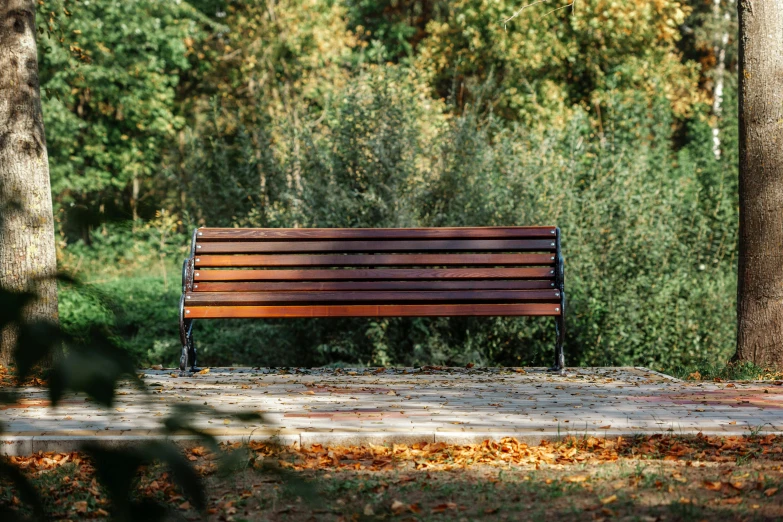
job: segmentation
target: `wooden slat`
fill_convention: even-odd
[[[416,254],[356,255],[327,254],[325,255],[198,255],[195,259],[195,266],[199,268],[208,267],[296,267],[319,266],[343,267],[364,266],[464,266],[468,265],[481,266],[548,265],[554,265],[555,257],[551,254]]]
[[[426,279],[554,279],[554,270],[549,268],[529,267],[524,268],[411,269],[352,269],[336,270],[322,269],[300,270],[195,270],[194,275],[194,281],[320,281],[355,280],[393,280]]]
[[[552,226],[540,227],[460,227],[393,229],[287,229],[250,229],[208,228],[198,229],[198,241],[264,241],[277,240],[300,241],[331,239],[465,239],[473,238],[478,239],[542,238],[555,237],[556,228]]]
[[[560,294],[559,290],[488,290],[484,291],[466,290],[444,291],[372,291],[350,292],[265,292],[240,293],[232,292],[212,293],[187,293],[185,302],[187,306],[241,306],[283,304],[369,303],[380,304],[423,302],[441,302],[454,304],[480,301],[497,303],[514,302],[541,302],[546,301],[559,302]]]
[[[314,291],[357,291],[390,290],[524,290],[547,289],[554,287],[554,282],[543,280],[516,281],[512,280],[485,280],[481,281],[469,280],[412,280],[407,281],[319,281],[261,282],[201,282],[194,285],[194,292],[258,292],[265,291],[269,292]]]
[[[230,242],[197,242],[196,254],[237,254],[270,253],[280,254],[293,253],[366,252],[370,253],[381,252],[456,252],[460,251],[473,252],[501,251],[506,252],[556,251],[555,241],[538,239],[510,240],[455,239],[453,240],[421,240],[333,241],[308,241],[300,242],[284,241]]]
[[[432,317],[457,316],[560,316],[559,304],[523,303],[525,304],[441,304],[425,305],[421,304],[411,305],[398,304],[388,305],[325,305],[303,306],[249,306],[185,307],[185,317],[189,319],[228,318],[303,318],[326,317]]]

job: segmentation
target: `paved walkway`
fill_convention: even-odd
[[[284,444],[380,444],[428,441],[467,443],[510,436],[532,443],[568,435],[630,435],[643,433],[704,434],[749,434],[753,431],[772,432],[783,431],[783,386],[772,383],[689,383],[640,368],[571,368],[566,376],[552,375],[539,368],[515,369],[443,369],[426,367],[419,369],[370,370],[278,369],[213,369],[202,375],[179,377],[178,372],[149,370],[141,371],[151,393],[145,394],[131,388],[121,388],[115,406],[107,410],[87,402],[83,396],[69,396],[57,409],[49,406],[45,388],[26,388],[20,405],[0,406],[0,453],[25,454],[40,451],[71,451],[87,440],[100,440],[114,445],[161,437],[160,423],[176,404],[187,404],[204,410],[193,415],[193,424],[225,441],[275,438]],[[266,423],[244,424],[226,412],[262,412]]]

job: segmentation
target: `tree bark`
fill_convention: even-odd
[[[23,319],[57,321],[58,311],[56,281],[52,278],[56,273],[54,230],[47,152],[40,96],[35,35],[35,0],[2,0],[0,4],[0,287],[13,291],[34,290],[38,296],[24,311]],[[16,329],[7,327],[0,334],[0,364],[8,365],[16,338]]]
[[[736,359],[764,366],[783,368],[783,0],[741,0],[738,4],[739,24],[739,122],[740,129],[739,184],[740,222],[739,237],[738,295],[738,330]]]

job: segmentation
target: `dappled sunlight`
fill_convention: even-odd
[[[50,408],[45,388],[24,386],[19,403],[0,406],[0,419],[6,427],[5,439],[17,441],[5,451],[64,449],[69,442],[74,449],[80,440],[112,440],[121,437],[155,438],[163,435],[161,420],[183,405],[189,408],[186,416],[191,427],[228,441],[275,439],[284,444],[447,443],[465,444],[512,436],[528,444],[570,436],[597,437],[630,436],[639,433],[734,435],[775,431],[783,428],[783,387],[773,383],[682,382],[641,368],[575,368],[562,377],[538,368],[451,368],[431,367],[388,369],[212,369],[184,377],[172,370],[145,370],[140,372],[149,394],[127,385],[118,390],[115,403],[109,409],[97,409],[81,395],[67,395],[56,408]],[[262,413],[262,420],[241,422],[222,412]]]

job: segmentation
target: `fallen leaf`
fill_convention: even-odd
[[[773,488],[769,488],[764,491],[764,495],[768,497],[772,496],[776,494],[779,488],[775,487],[771,487]]]
[[[576,475],[574,476],[570,476],[563,479],[567,482],[573,483],[577,483],[584,482],[588,480],[587,476],[580,475]]]
[[[467,364],[466,365],[466,369],[469,369],[474,367],[476,365],[473,363],[469,363]]]
[[[205,368],[196,373],[201,375],[205,375],[209,373],[209,368]]]
[[[434,513],[442,513],[448,510],[452,510],[457,508],[457,504],[451,502],[447,503],[439,504],[430,510]]]
[[[190,505],[189,501],[186,501],[184,502],[178,506],[178,509],[183,510],[187,510],[191,509],[191,505]]]
[[[498,512],[499,508],[495,507],[493,508],[486,508],[484,511],[485,514],[494,514]]]
[[[602,426],[597,429],[610,429],[611,427],[611,425],[604,425],[606,426]]]
[[[396,515],[398,515],[405,511],[407,507],[407,505],[403,503],[398,500],[394,500],[392,503],[391,508],[392,512]]]
[[[721,490],[722,484],[721,482],[709,481],[704,481],[704,485],[706,489],[713,491],[717,491]]]
[[[731,505],[735,505],[739,504],[744,500],[740,497],[729,497],[731,498],[726,498],[721,500],[721,504]]]
[[[77,513],[82,514],[86,513],[87,511],[87,501],[78,501],[73,503],[73,508]]]
[[[611,496],[604,498],[600,500],[603,505],[607,505],[617,501],[617,495],[611,495]]]
[[[370,504],[366,504],[368,505],[365,505],[363,512],[365,516],[374,516],[374,511],[371,505]]]

